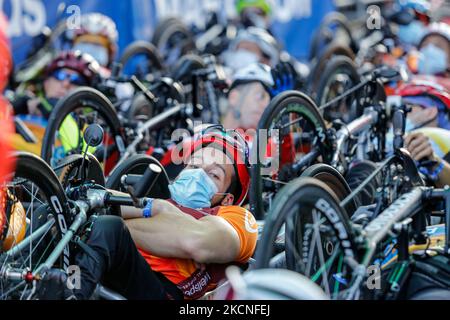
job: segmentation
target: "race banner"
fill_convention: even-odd
[[[62,7],[62,0],[0,0],[0,7],[6,14],[10,22],[8,33],[11,38],[15,63],[20,63],[24,58],[32,38],[40,33],[46,26],[53,28],[60,18],[71,18],[75,21],[79,15],[91,12],[99,12],[109,16],[116,22],[120,37],[119,42],[119,53],[130,43],[135,40],[150,40],[156,25],[162,18],[175,16],[180,18],[189,25],[195,25],[201,28],[205,23],[206,12],[215,11],[233,18],[236,14],[235,0],[129,0],[114,1],[98,0],[67,0]],[[300,59],[305,59],[308,53],[311,37],[325,15],[334,9],[333,0],[316,1],[310,0],[272,0],[272,30],[274,34],[288,52]],[[123,19],[126,15],[127,19]]]

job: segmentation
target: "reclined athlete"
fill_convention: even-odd
[[[143,210],[132,207],[121,207],[122,218],[114,216],[101,216],[96,220],[86,243],[88,248],[76,254],[75,263],[81,270],[81,289],[68,290],[66,283],[67,274],[55,269],[49,271],[40,283],[38,290],[41,299],[67,299],[70,295],[80,299],[89,299],[99,282],[129,299],[195,299],[214,289],[220,280],[224,278],[224,269],[231,264],[243,265],[248,262],[255,249],[257,237],[257,224],[252,214],[240,206],[245,200],[249,187],[249,178],[247,166],[247,148],[233,139],[228,133],[206,133],[191,146],[186,159],[187,166],[169,187],[172,199],[167,201],[155,199]]]

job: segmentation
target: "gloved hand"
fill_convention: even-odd
[[[271,73],[274,81],[274,86],[270,89],[270,93],[272,97],[273,97],[285,91],[291,90],[295,89],[298,76],[297,72],[292,65],[288,62],[280,62],[276,67],[272,69]]]

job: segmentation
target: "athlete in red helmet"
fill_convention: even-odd
[[[402,97],[402,101],[412,106],[412,110],[408,115],[406,132],[425,127],[435,127],[450,130],[449,112],[450,110],[450,93],[445,87],[427,79],[416,79],[399,87],[396,94]]]
[[[426,162],[431,165],[420,168],[438,187],[442,187],[450,183],[450,166],[448,162],[450,159],[450,123],[449,119],[450,103],[450,92],[444,87],[429,79],[424,78],[420,79],[417,78],[410,83],[402,85],[397,91],[397,95],[402,96],[402,101],[411,106],[411,111],[407,116],[406,131],[408,134],[405,139],[405,146],[411,154],[413,159],[422,163]]]
[[[6,30],[6,20],[1,11],[0,13],[0,127],[2,131],[0,135],[0,241],[1,243],[6,235],[5,224],[7,223],[6,212],[6,190],[4,186],[8,176],[14,169],[13,159],[9,156],[11,149],[11,139],[13,132],[13,127],[11,117],[11,108],[7,100],[3,97],[2,93],[7,84],[12,65],[12,60],[9,46],[9,42],[4,30]]]
[[[4,31],[7,27],[7,23],[6,19],[0,11],[0,93],[4,90],[8,82],[9,76],[12,69],[12,59],[10,50],[9,41]]]
[[[84,250],[76,255],[76,263],[81,269],[81,289],[68,292],[65,283],[67,276],[60,271],[54,270],[50,271],[41,283],[39,291],[42,298],[64,298],[73,295],[79,299],[88,299],[99,282],[130,299],[196,299],[215,288],[224,275],[225,268],[231,264],[245,264],[253,254],[257,238],[257,224],[251,213],[238,205],[244,201],[249,187],[246,149],[232,132],[218,132],[204,133],[191,144],[184,155],[187,166],[169,187],[171,194],[171,200],[161,200],[155,199],[148,201],[145,210],[129,207],[121,207],[122,218],[111,216],[102,216],[97,219],[87,242],[90,250]]]

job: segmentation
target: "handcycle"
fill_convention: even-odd
[[[268,214],[256,255],[255,268],[277,267],[297,271],[319,284],[332,299],[399,299],[410,298],[419,293],[420,282],[414,279],[426,271],[427,266],[445,274],[445,268],[429,261],[428,253],[437,250],[444,260],[448,258],[449,234],[449,220],[448,191],[426,187],[417,165],[403,148],[405,112],[404,106],[395,109],[393,119],[395,137],[393,141],[395,153],[377,164],[352,192],[346,189],[345,180],[338,172],[323,164],[308,168],[303,176],[294,180],[279,191]],[[429,251],[431,243],[427,228],[437,216],[444,222],[445,240],[438,240],[439,247]],[[368,268],[380,270],[382,282],[377,290],[369,290],[364,284],[369,277]],[[375,185],[373,196],[365,203],[354,201],[379,176],[383,177]],[[434,278],[439,288],[450,289],[444,278]],[[413,249],[416,253],[414,258],[410,253]],[[414,277],[409,284],[412,273]]]
[[[264,216],[265,206],[282,185],[301,175],[307,168],[316,163],[323,163],[331,165],[342,174],[346,174],[353,160],[368,160],[374,162],[382,161],[386,154],[385,136],[388,129],[389,120],[392,115],[384,101],[380,101],[377,96],[382,87],[380,79],[394,77],[397,73],[389,69],[380,69],[373,72],[372,76],[319,108],[308,96],[298,92],[286,92],[274,98],[262,117],[258,127],[258,132],[267,132],[268,137],[255,137],[253,155],[255,160],[252,166],[250,201],[250,208],[259,219]],[[356,93],[359,98],[351,101],[352,107],[355,111],[354,120],[347,124],[337,119],[331,124],[326,122],[321,113]],[[264,153],[266,148],[270,148],[271,156]]]
[[[61,166],[55,169],[60,177],[43,161],[34,155],[23,153],[16,154],[17,167],[9,182],[2,187],[8,194],[6,212],[14,212],[7,216],[6,229],[13,235],[7,247],[4,242],[0,256],[0,299],[36,299],[37,284],[50,268],[59,268],[65,270],[70,266],[73,249],[81,246],[80,241],[89,231],[89,227],[100,214],[115,213],[114,207],[125,205],[143,207],[147,201],[144,195],[149,194],[156,182],[161,186],[168,185],[168,180],[158,180],[163,169],[156,164],[150,165],[144,176],[134,177],[130,175],[125,180],[130,188],[130,195],[118,195],[104,188],[104,180],[99,162],[87,153],[87,147],[83,155],[69,157]],[[100,144],[103,140],[103,131],[99,125],[90,125],[85,133],[85,139],[91,147]],[[97,298],[115,299],[124,299],[120,295],[100,286],[95,293]],[[113,207],[111,211],[105,210]]]
[[[429,242],[425,231],[431,215],[439,215],[446,220],[446,233],[445,248],[439,253],[448,255],[449,236],[448,231],[449,214],[448,199],[448,191],[425,187],[414,163],[405,152],[401,151],[396,155],[387,159],[381,167],[403,166],[395,177],[387,177],[395,186],[395,180],[403,176],[403,192],[389,195],[382,211],[377,204],[374,211],[364,209],[352,216],[356,217],[365,211],[366,219],[351,219],[345,208],[346,203],[360,191],[356,190],[341,202],[327,184],[316,179],[303,177],[295,180],[280,191],[266,220],[264,230],[257,250],[255,267],[258,269],[276,266],[299,272],[320,285],[332,299],[395,299],[407,296],[404,290],[408,276],[407,270],[415,264],[408,250],[411,242],[420,246],[424,251],[417,254],[426,256]],[[388,276],[382,278],[387,280],[379,290],[371,291],[363,288],[364,282],[370,276],[366,269],[371,266],[375,266]],[[387,266],[382,262],[394,247],[397,251],[397,264]],[[388,253],[384,251],[392,242],[394,238],[396,243]],[[375,172],[362,183],[366,184],[378,173]],[[438,206],[445,203],[444,209]]]

